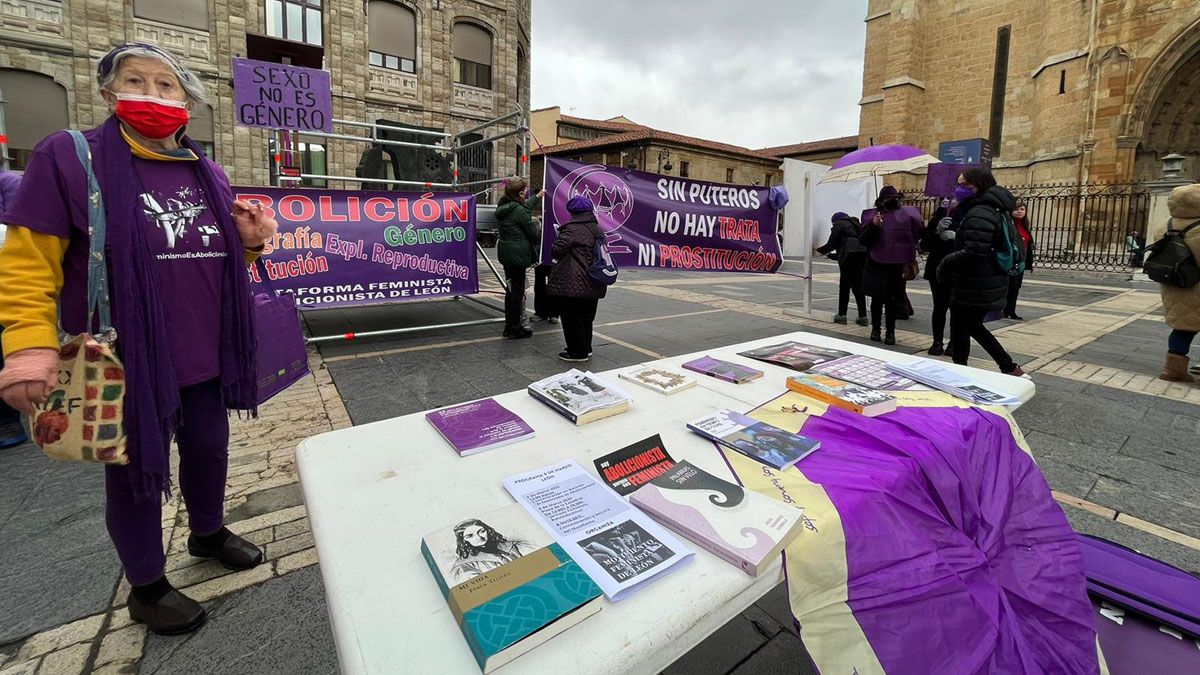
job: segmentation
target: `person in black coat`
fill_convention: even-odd
[[[951,286],[939,282],[937,278],[937,269],[943,259],[955,250],[956,227],[950,214],[951,200],[945,199],[932,215],[920,242],[920,249],[927,254],[924,277],[929,284],[933,300],[932,321],[933,342],[927,353],[933,356],[941,356],[944,352],[944,334],[950,299]]]
[[[592,354],[593,327],[599,300],[606,296],[607,287],[593,280],[589,274],[593,261],[595,244],[604,240],[604,235],[597,222],[593,203],[585,197],[575,196],[570,199],[566,206],[571,218],[559,227],[551,250],[554,263],[547,281],[547,289],[554,296],[561,315],[561,324],[566,344],[565,350],[557,355],[560,360],[571,362],[587,362]]]
[[[959,176],[955,195],[959,202],[955,212],[962,217],[956,235],[956,250],[945,257],[938,268],[938,282],[951,285],[950,303],[951,343],[953,361],[957,364],[967,365],[972,337],[985,349],[1005,374],[1020,375],[1025,374],[983,323],[987,312],[1003,308],[1008,294],[1008,276],[996,260],[996,250],[1003,237],[1003,216],[1013,210],[1016,201],[1009,191],[998,185],[990,172],[983,169],[968,169]]]
[[[1016,312],[1016,307],[1025,272],[1033,270],[1034,252],[1035,246],[1032,234],[1032,228],[1027,216],[1027,205],[1023,202],[1017,202],[1011,216],[1021,239],[1024,252],[1024,261],[1020,275],[1009,275],[1009,290],[1003,314],[1005,318],[1017,321],[1024,321]]]
[[[833,323],[846,324],[850,293],[854,294],[857,310],[856,323],[861,326],[868,325],[865,299],[862,290],[862,275],[868,251],[858,240],[863,228],[858,219],[843,212],[837,212],[832,217],[832,228],[829,238],[823,246],[814,248],[817,252],[838,262],[839,270],[839,297],[838,312],[833,318]]]

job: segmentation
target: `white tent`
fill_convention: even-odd
[[[783,250],[785,258],[801,259],[806,286],[802,314],[811,313],[811,286],[813,246],[822,244],[827,240],[831,226],[831,216],[840,211],[858,217],[864,209],[871,208],[882,185],[882,178],[877,176],[846,182],[832,182],[817,184],[821,177],[831,169],[827,166],[798,160],[784,159],[784,184],[790,199],[785,208]]]

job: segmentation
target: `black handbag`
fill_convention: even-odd
[[[1182,288],[1191,288],[1200,283],[1200,267],[1192,251],[1185,241],[1187,233],[1199,225],[1200,220],[1181,230],[1176,230],[1169,226],[1162,238],[1143,250],[1150,252],[1143,263],[1143,270],[1150,279],[1161,284]]]

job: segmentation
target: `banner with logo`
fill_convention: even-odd
[[[768,203],[768,187],[722,184],[546,157],[542,260],[549,263],[557,226],[571,219],[565,205],[574,196],[586,196],[595,206],[595,215],[617,266],[714,272],[771,273],[780,267],[782,258],[776,233],[776,212]]]
[[[323,309],[452,297],[478,293],[476,246],[476,201],[471,194],[321,190],[311,189],[234,187],[236,198],[261,203],[279,223],[279,230],[263,249],[266,272],[278,290],[292,292],[301,309]],[[250,268],[251,277],[258,282],[259,270]]]

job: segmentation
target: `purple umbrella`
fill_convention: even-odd
[[[904,145],[879,145],[864,148],[848,154],[836,162],[832,170],[820,179],[819,183],[848,181],[897,173],[915,173],[923,171],[928,165],[937,162],[936,158],[915,147]]]
[[[843,156],[832,166],[833,170],[856,164],[889,162],[906,160],[928,154],[921,149],[906,145],[875,145],[860,149]]]

